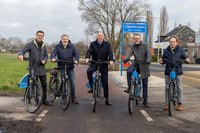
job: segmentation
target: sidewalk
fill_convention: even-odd
[[[194,122],[200,124],[200,103],[199,105],[200,99],[200,89],[195,88],[191,88],[193,87],[187,85],[183,85],[183,104],[184,110],[180,112],[176,111],[174,113],[174,117],[179,117],[179,118]],[[149,97],[148,100],[151,106],[150,110],[157,114],[162,113],[166,113],[166,115],[167,115],[166,111],[163,111],[164,99],[165,80],[162,78],[154,76],[150,76],[148,84],[149,88],[148,93]],[[114,77],[118,81],[123,84],[120,86],[124,89],[125,86],[127,89],[126,73],[127,72],[123,71],[123,76],[120,76],[120,72],[118,71],[110,71],[109,74]]]
[[[183,67],[198,68],[200,69],[200,64],[183,64]],[[154,62],[153,62],[150,64],[160,65],[160,63]]]

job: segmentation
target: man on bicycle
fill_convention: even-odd
[[[47,100],[47,93],[46,95],[47,87],[46,74],[45,65],[48,59],[48,55],[45,43],[43,41],[44,36],[44,32],[42,31],[37,31],[36,35],[36,39],[35,39],[31,42],[26,45],[19,53],[18,58],[21,61],[23,61],[23,56],[27,51],[29,54],[29,56],[30,60],[36,59],[35,60],[37,61],[35,65],[34,63],[34,73],[37,78],[39,78],[42,85],[43,91],[43,104],[45,105],[49,105],[49,102]],[[32,62],[30,61],[29,63],[29,67],[32,66]]]
[[[175,36],[171,36],[169,40],[170,45],[167,47],[162,56],[162,59],[160,59],[160,63],[162,64],[166,64],[165,71],[165,104],[163,108],[164,110],[168,110],[168,93],[167,86],[169,82],[170,78],[170,64],[166,61],[164,60],[168,60],[171,61],[175,63],[174,65],[175,67],[174,71],[175,71],[177,75],[176,80],[177,87],[178,105],[177,110],[179,111],[183,110],[183,105],[182,107],[183,100],[182,77],[183,73],[182,64],[182,60],[183,60],[187,63],[191,62],[190,61],[190,60],[186,54],[186,53],[178,44],[178,38]]]
[[[99,32],[97,36],[97,40],[92,42],[86,54],[86,63],[88,63],[90,58],[93,57],[91,58],[95,61],[109,61],[110,64],[113,65],[113,52],[112,52],[110,43],[104,40],[104,34],[101,32]],[[104,97],[106,98],[105,103],[106,105],[110,106],[112,105],[109,100],[108,97],[109,97],[108,82],[108,64],[102,64],[100,67],[101,78],[103,86],[104,92]],[[90,87],[91,87],[88,93],[92,93],[93,81],[93,71],[94,73],[97,69],[96,64],[95,64],[91,62],[89,68],[87,70],[87,75],[89,82]]]
[[[61,36],[61,41],[55,47],[52,52],[50,57],[52,62],[56,62],[56,55],[58,60],[62,60],[73,61],[74,59],[74,63],[70,63],[67,67],[67,74],[69,78],[70,83],[72,103],[74,104],[78,104],[78,101],[76,100],[75,91],[75,79],[74,68],[74,64],[78,64],[79,56],[74,45],[72,44],[67,35],[66,36],[65,34]],[[65,72],[65,64],[61,63],[63,62],[58,62],[58,67],[59,67],[62,69],[60,70],[62,75],[63,76]]]
[[[132,55],[134,55],[136,63],[138,64],[138,70],[141,76],[143,89],[143,96],[144,100],[143,103],[144,107],[145,107],[149,108],[148,101],[147,102],[148,96],[148,78],[150,75],[149,64],[150,66],[151,60],[151,56],[149,46],[147,44],[143,44],[141,39],[141,35],[139,34],[134,34],[133,38],[134,44],[131,48],[131,49],[128,53],[126,57],[123,61],[125,63],[129,60]],[[125,92],[129,93],[130,88],[131,84],[131,77],[133,70],[134,72],[135,66],[131,64],[127,70],[127,77],[128,89],[123,92]]]

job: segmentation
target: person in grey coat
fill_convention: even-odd
[[[150,77],[150,73],[149,66],[151,62],[151,57],[150,50],[147,44],[143,44],[141,40],[141,35],[139,34],[134,34],[133,39],[134,40],[134,44],[131,49],[128,53],[126,57],[123,61],[125,63],[129,60],[132,55],[134,55],[135,59],[135,60],[137,63],[138,67],[137,67],[140,74],[142,80],[143,92],[143,96],[144,100],[143,103],[144,107],[150,108],[149,107],[147,100],[148,98],[148,77]],[[124,91],[128,93],[131,85],[131,78],[132,72],[133,72],[135,68],[133,67],[135,67],[132,63],[127,70],[127,77],[128,89]]]
[[[47,85],[46,74],[45,65],[48,59],[48,56],[46,46],[44,42],[42,41],[44,37],[44,32],[42,31],[37,31],[36,35],[36,39],[35,39],[30,43],[29,43],[20,51],[18,55],[18,59],[21,61],[25,60],[24,59],[23,55],[28,52],[29,54],[29,60],[30,58],[29,65],[29,72],[33,66],[34,71],[34,75],[38,78],[39,78],[42,85],[43,91],[43,103],[44,105],[48,105],[49,103],[47,100],[47,95],[46,93],[47,89]],[[34,63],[30,60],[34,60],[37,61],[33,64]]]

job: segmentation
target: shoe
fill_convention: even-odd
[[[178,104],[177,111],[182,111],[183,109],[183,108],[182,104]]]
[[[165,104],[163,108],[163,110],[168,110],[168,104]]]
[[[143,104],[145,108],[150,108],[150,107],[147,101],[144,101]]]
[[[91,87],[87,92],[89,93],[93,93],[93,91]]]
[[[78,104],[80,103],[76,100],[75,96],[74,99],[73,97],[71,103],[74,104]]]
[[[51,106],[50,102],[46,100],[44,100],[43,103],[43,105],[47,106]]]
[[[129,89],[125,89],[127,90],[124,90],[124,92],[129,93]]]
[[[107,99],[106,98],[105,105],[110,106],[112,106],[112,103]]]

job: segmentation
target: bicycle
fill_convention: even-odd
[[[132,114],[134,110],[136,105],[138,105],[138,104],[140,100],[141,84],[141,79],[139,74],[137,70],[138,65],[137,61],[133,60],[128,59],[130,60],[128,61],[131,61],[134,67],[134,70],[132,74],[131,83],[129,90],[128,105],[128,110],[130,115],[132,115]]]
[[[174,70],[175,66],[175,62],[167,60],[168,59],[163,59],[163,61],[165,61],[169,63],[170,65],[170,79],[167,85],[168,95],[168,112],[169,116],[172,116],[172,114],[176,105],[177,97],[177,89],[176,78],[177,76],[175,71]]]
[[[50,91],[50,95],[53,95],[53,100],[51,102],[55,101],[56,97],[61,97],[60,102],[62,109],[65,110],[69,107],[71,95],[71,91],[69,79],[67,73],[67,67],[68,69],[67,65],[71,63],[74,63],[74,61],[62,60],[58,60],[55,62],[60,62],[64,64],[64,75],[61,74],[61,80],[59,79],[58,74],[53,74],[55,75],[50,78],[49,87]],[[56,69],[57,71],[60,70],[62,69],[58,67],[57,67],[58,68],[53,68]]]
[[[101,75],[99,71],[99,69],[102,63],[103,64],[108,64],[108,61],[96,61],[92,60],[89,62],[94,63],[97,65],[97,69],[94,75],[94,77],[96,77],[93,82],[93,112],[96,112],[96,109],[97,99],[100,98],[101,83]]]
[[[39,83],[37,78],[34,74],[34,66],[36,62],[41,62],[34,59],[24,58],[25,61],[29,61],[32,62],[31,65],[32,63],[31,70],[29,66],[29,72],[28,87],[26,89],[24,96],[24,103],[26,108],[28,112],[33,113],[37,111],[40,107],[43,101],[43,91],[42,87]]]

